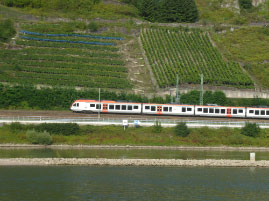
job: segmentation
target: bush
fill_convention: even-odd
[[[174,129],[175,134],[178,136],[185,137],[189,135],[190,133],[190,131],[187,126],[185,122],[181,122],[179,123],[178,123]]]
[[[91,21],[88,26],[91,32],[96,32],[98,30],[98,26],[96,22],[92,21]]]
[[[151,130],[155,133],[160,133],[162,131],[162,127],[160,122],[159,121],[155,121],[155,125],[153,126],[153,130]]]
[[[16,34],[16,30],[15,30],[13,22],[9,19],[5,20],[0,22],[0,41],[4,42],[8,42],[10,38],[14,36]]]
[[[38,132],[34,130],[28,130],[26,133],[26,139],[32,144],[39,144],[48,145],[52,144],[53,141],[52,138],[49,133],[45,131],[46,132]]]
[[[70,135],[76,135],[80,134],[80,128],[78,124],[74,123],[51,123],[49,124],[46,123],[38,125],[35,128],[37,131],[42,132],[46,131],[50,133],[50,134],[61,135],[69,136]]]
[[[241,8],[245,9],[249,9],[252,8],[252,0],[239,0],[239,4]]]
[[[259,135],[261,131],[260,127],[255,123],[246,123],[246,124],[241,130],[241,134],[252,137],[256,137],[259,136]]]

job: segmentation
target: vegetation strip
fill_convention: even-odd
[[[199,166],[222,167],[269,167],[269,161],[258,161],[254,162],[246,160],[215,160],[211,159],[201,160],[193,160],[171,159],[117,159],[95,158],[79,158],[81,159],[75,158],[31,158],[33,159],[25,158],[16,158],[12,159],[0,159],[0,166],[21,165],[40,166],[70,165],[94,165],[101,166],[105,165],[116,166]]]
[[[61,40],[46,39],[42,38],[36,38],[24,36],[20,36],[20,38],[30,40],[42,41],[51,42],[57,42],[70,43],[74,43],[94,45],[109,45],[113,46],[116,44],[112,43],[97,42],[93,42],[77,41]]]

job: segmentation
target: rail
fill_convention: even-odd
[[[152,118],[148,119],[136,117],[131,117],[122,119],[120,118],[107,118],[85,117],[82,118],[80,117],[74,118],[76,117],[68,118],[58,117],[36,116],[19,116],[15,117],[5,116],[0,116],[0,124],[7,123],[11,123],[18,122],[23,124],[27,124],[34,123],[32,124],[47,123],[76,123],[82,125],[123,125],[123,120],[128,120],[128,126],[133,126],[137,125],[144,126],[152,126],[158,121],[164,127],[171,127],[175,126],[178,122],[185,122],[188,127],[204,127],[204,126],[216,128],[223,127],[233,127],[231,128],[239,127],[237,128],[243,127],[246,123],[246,121],[223,121],[201,120],[184,120],[166,119],[162,119]],[[262,128],[269,128],[269,122],[258,122],[257,124]]]

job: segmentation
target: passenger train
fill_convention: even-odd
[[[263,107],[264,108],[256,107],[241,107],[225,106],[209,105],[205,106],[199,105],[192,105],[170,104],[165,104],[143,103],[126,102],[114,101],[110,101],[104,100],[100,101],[87,99],[80,99],[75,101],[74,101],[70,108],[74,112],[96,113],[100,112],[105,113],[109,113],[118,114],[116,113],[125,114],[134,114],[157,115],[163,115],[168,116],[172,115],[177,116],[190,116],[213,117],[238,118],[256,118],[269,119],[269,108]]]

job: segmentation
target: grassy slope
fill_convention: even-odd
[[[241,27],[233,31],[227,30],[227,32],[223,33],[214,34],[214,40],[216,41],[217,45],[228,59],[242,63],[245,69],[254,77],[256,82],[265,88],[269,88],[269,83],[268,79],[269,75],[268,65],[269,53],[269,27],[265,28],[266,27]]]
[[[269,146],[269,129],[263,129],[261,135],[257,138],[247,137],[241,134],[239,129],[219,128],[221,129],[210,129],[206,127],[199,129],[190,129],[192,133],[187,137],[179,137],[174,134],[173,128],[163,128],[160,133],[156,133],[153,127],[132,128],[128,128],[123,133],[123,128],[119,126],[107,126],[103,127],[95,126],[81,126],[82,131],[80,136],[69,136],[53,135],[53,144],[68,144],[107,145],[146,145],[169,146],[177,146],[181,145],[186,146],[219,146],[223,145],[234,146],[260,146],[265,147]],[[9,126],[0,127],[0,143],[29,143],[27,140],[25,135],[26,131],[17,131],[15,132],[10,130]]]

